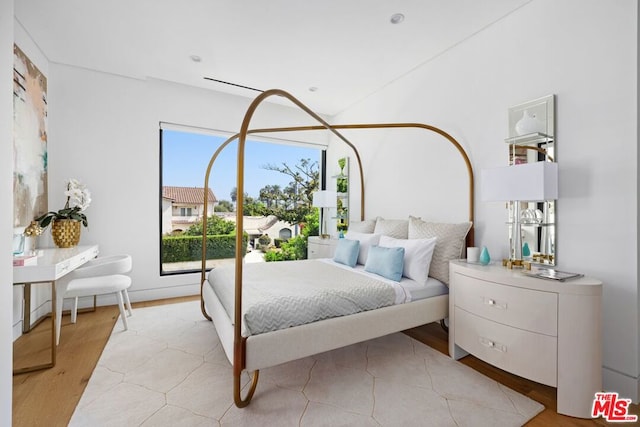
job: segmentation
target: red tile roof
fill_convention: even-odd
[[[173,200],[174,203],[189,204],[204,204],[204,188],[188,187],[163,186],[163,197]],[[218,202],[212,190],[208,188],[208,202],[213,203]]]

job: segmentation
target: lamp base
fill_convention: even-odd
[[[503,259],[502,261],[502,265],[507,268],[510,269],[518,268],[522,268],[526,270],[531,270],[531,262],[522,260],[523,259]]]

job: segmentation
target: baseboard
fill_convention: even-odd
[[[630,376],[603,366],[602,373],[603,371],[603,385],[604,391],[617,392],[621,398],[631,399],[635,403],[639,403],[640,385],[640,378]]]

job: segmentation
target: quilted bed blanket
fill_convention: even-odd
[[[348,315],[392,305],[396,302],[397,291],[392,284],[358,272],[349,270],[322,260],[303,260],[299,261],[255,263],[245,265],[243,269],[243,336],[254,335],[309,323],[329,318]],[[234,265],[212,269],[208,275],[208,282],[224,307],[230,319],[234,321]]]

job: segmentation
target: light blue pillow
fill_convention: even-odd
[[[360,242],[357,240],[344,239],[340,239],[337,244],[334,257],[334,261],[354,268],[357,262],[360,246]]]
[[[403,274],[404,260],[404,255],[405,251],[404,247],[392,247],[370,246],[368,255],[364,269],[369,272],[379,275],[391,280],[398,282],[401,280]]]

